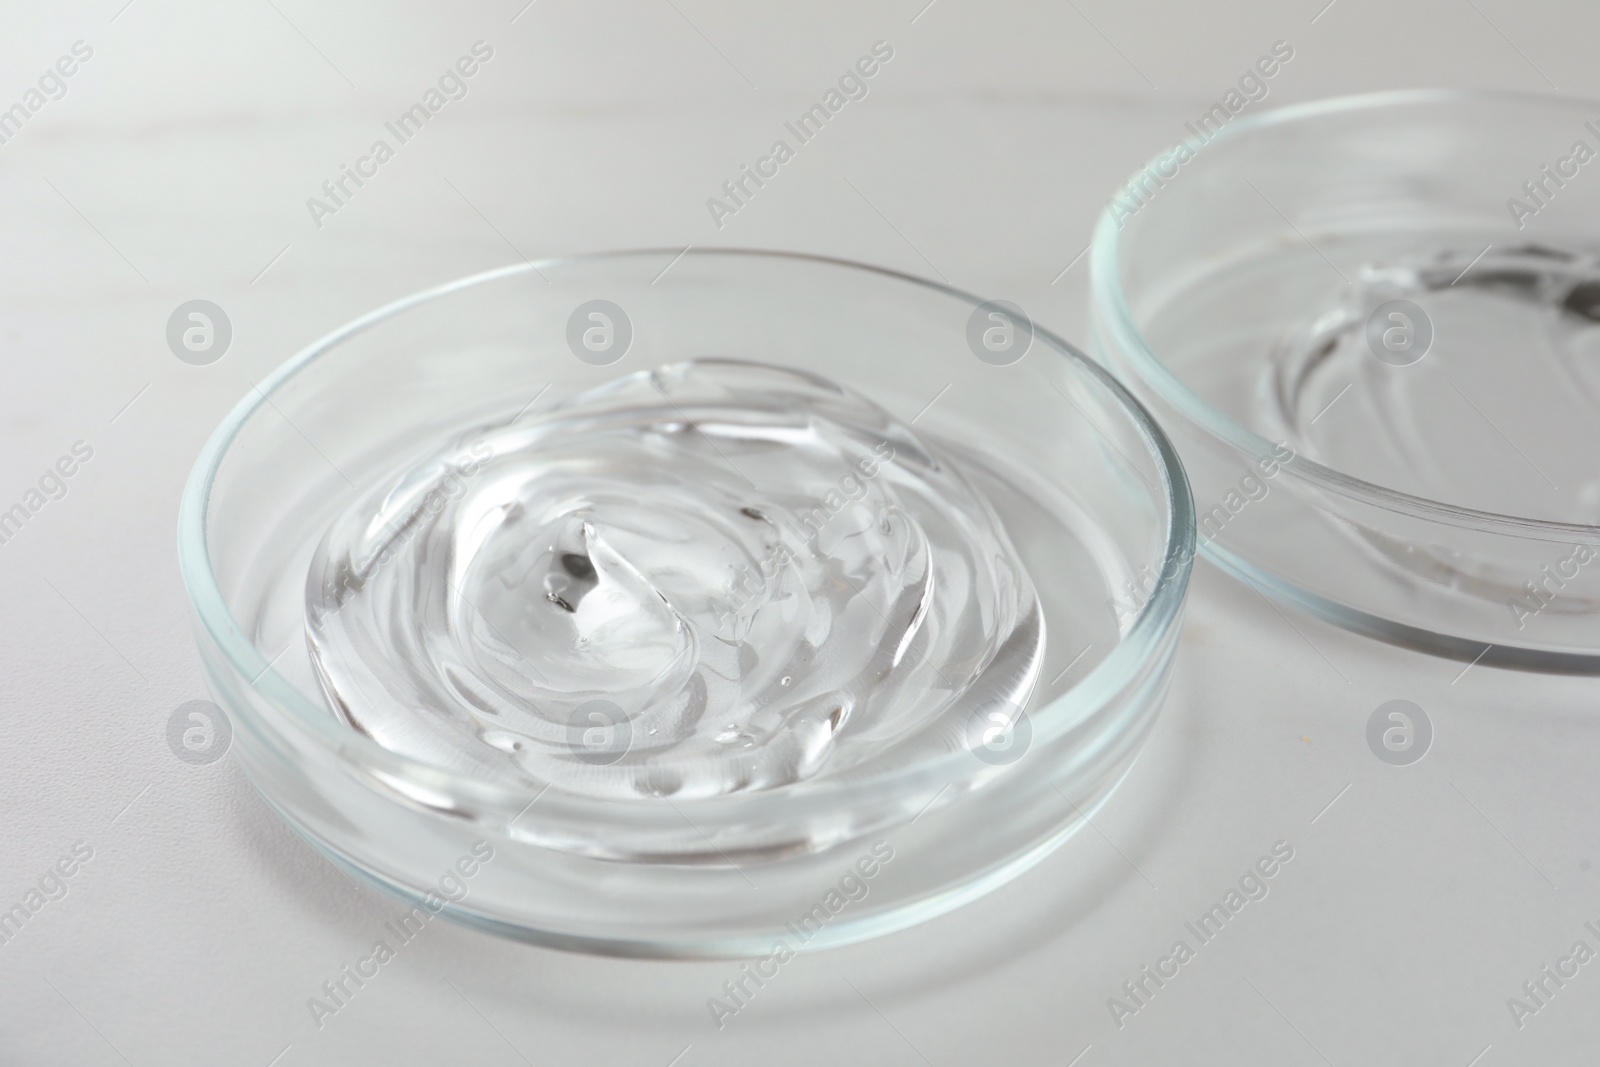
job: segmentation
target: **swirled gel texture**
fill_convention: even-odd
[[[930,733],[996,702],[1026,705],[1042,655],[1045,631],[1036,594],[993,509],[967,477],[905,425],[865,398],[809,373],[738,361],[695,361],[632,374],[539,413],[454,434],[444,446],[360,494],[328,529],[308,575],[307,630],[313,663],[336,713],[392,750],[461,773],[539,782],[593,797],[700,797],[777,787],[926,749]]]

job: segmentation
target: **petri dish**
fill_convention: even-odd
[[[1194,547],[1189,488],[1171,446],[1141,406],[1103,369],[1015,308],[887,270],[800,254],[697,249],[636,251],[522,263],[439,286],[367,314],[297,353],[238,404],[202,450],[183,498],[179,552],[209,686],[232,722],[234,758],[278,813],[337,864],[428,912],[548,946],[639,956],[754,955],[847,943],[938,915],[1015,876],[1075,832],[1122,780],[1156,717],[1169,675]]]
[[[1525,94],[1406,91],[1323,101],[1215,123],[1156,157],[1119,191],[1098,221],[1091,260],[1096,351],[1151,408],[1178,445],[1195,488],[1200,549],[1219,566],[1274,597],[1370,636],[1470,662],[1589,674],[1600,668],[1600,499],[1600,255],[1600,104]]]

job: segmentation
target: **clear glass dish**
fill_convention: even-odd
[[[1098,223],[1091,259],[1096,351],[1150,407],[1174,439],[1194,485],[1200,549],[1224,569],[1278,598],[1362,633],[1466,661],[1581,673],[1600,670],[1600,403],[1600,162],[1600,105],[1526,94],[1409,91],[1320,102],[1233,120],[1156,156],[1110,203]]]
[[[1123,777],[1156,716],[1171,664],[1194,546],[1189,488],[1170,445],[1142,408],[1094,362],[1019,315],[937,284],[871,267],[810,256],[725,250],[625,252],[514,265],[424,291],[362,317],[296,354],[240,403],[206,444],[184,493],[179,552],[208,682],[234,726],[233,753],[258,789],[299,832],[341,865],[418,906],[489,930],[555,946],[630,955],[751,955],[852,941],[905,926],[953,908],[1023,871],[1078,828]],[[551,422],[578,406],[653,386],[682,417],[656,412],[652,443],[683,430],[723,434],[679,387],[688,360],[725,380],[768,379],[767,364],[845,384],[904,428],[895,462],[959,468],[987,499],[1032,581],[1045,631],[1023,695],[996,718],[994,701],[953,705],[930,689],[924,717],[887,759],[825,760],[789,781],[687,789],[678,778],[648,795],[618,795],[588,786],[615,782],[551,749],[539,764],[495,759],[496,737],[477,720],[461,737],[472,759],[435,758],[350,708],[331,671],[318,574],[339,520],[443,439],[465,446],[464,424],[500,443],[525,425],[560,428],[529,454],[541,462],[582,430]],[[499,615],[494,636],[465,628],[483,654],[529,613],[573,609],[567,584],[511,605],[469,605]],[[607,723],[635,735],[623,766],[650,780],[656,720]],[[480,487],[509,478],[469,463],[459,475]],[[379,620],[407,635],[431,608]],[[481,582],[472,591],[505,599],[516,583]],[[981,696],[996,672],[982,668],[967,695]],[[464,587],[472,567],[448,554]],[[540,782],[538,768],[555,766],[566,776]],[[549,666],[535,641],[527,659]]]

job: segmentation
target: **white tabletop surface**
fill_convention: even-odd
[[[707,1064],[1555,1064],[1592,1062],[1600,1043],[1600,962],[1588,963],[1519,1021],[1507,1001],[1600,929],[1600,725],[1589,680],[1501,672],[1398,651],[1280,609],[1200,564],[1170,698],[1144,755],[1091,826],[1009,887],[928,925],[851,948],[800,957],[720,1030],[705,1004],[738,969],[730,962],[634,962],[533,948],[437,922],[320,1027],[306,1004],[403,906],[346,880],[278,821],[230,760],[195,766],[173,758],[165,728],[176,706],[205,696],[174,551],[178,493],[201,443],[235,399],[295,349],[363,311],[421,287],[524,257],[620,247],[723,244],[807,250],[887,264],[1015,302],[1069,338],[1085,334],[1086,244],[1095,212],[1116,184],[1281,40],[1294,49],[1262,105],[1403,85],[1476,85],[1596,94],[1600,9],[1494,0],[978,4],[971,0],[772,6],[705,0],[317,4],[306,0],[14,2],[0,14],[0,109],[18,100],[80,40],[93,53],[0,149],[0,260],[4,377],[0,400],[0,509],[17,502],[80,440],[94,455],[0,552],[0,910],[22,901],[64,855],[92,853],[0,951],[0,1065]],[[719,231],[704,202],[880,39],[895,50],[869,89]],[[455,100],[319,228],[306,204],[478,40],[494,51]],[[1119,1026],[1107,1002],[1157,960],[1278,841],[1294,850],[1269,887]],[[1371,710],[1393,697],[1416,701],[1433,719],[1433,749],[1411,767],[1380,762],[1364,740]],[[231,350],[209,367],[180,363],[163,335],[171,310],[194,297],[216,301],[234,324]]]

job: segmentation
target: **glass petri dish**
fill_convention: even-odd
[[[1223,569],[1276,597],[1361,633],[1438,654],[1497,665],[1589,673],[1600,665],[1600,471],[1593,458],[1600,443],[1600,163],[1600,104],[1521,94],[1408,91],[1332,100],[1224,121],[1157,156],[1118,193],[1098,221],[1091,260],[1096,351],[1155,412],[1178,446],[1195,488],[1200,549]]]
[[[846,943],[912,924],[957,906],[1023,871],[1081,826],[1127,772],[1157,714],[1172,662],[1194,545],[1190,495],[1174,451],[1144,410],[1097,364],[1022,315],[929,281],[857,264],[795,254],[701,249],[626,252],[516,264],[425,291],[365,315],[295,355],[238,404],[205,446],[183,496],[179,552],[209,686],[234,727],[234,757],[278,813],[337,864],[431,913],[554,947],[641,956],[752,955]],[[1005,532],[998,539],[1020,564],[1008,596],[1032,588],[1038,625],[1022,658],[974,657],[970,634],[945,650],[944,673],[901,702],[894,736],[874,740],[871,703],[832,724],[834,749],[796,771],[706,776],[707,763],[677,759],[722,710],[714,700],[675,721],[627,706],[617,721],[561,713],[508,725],[527,709],[494,701],[573,667],[552,626],[578,625],[595,586],[619,565],[601,549],[640,561],[640,537],[670,540],[677,504],[655,505],[661,486],[716,481],[719,459],[754,475],[737,492],[767,501],[795,488],[764,478],[760,451],[784,435],[743,429],[721,400],[732,385],[771,385],[775,376],[819,404],[841,404],[835,382],[893,426],[896,471],[877,481],[955,470]],[[471,509],[466,504],[541,481],[526,468],[563,454],[593,478],[634,478],[634,489],[593,505],[574,535],[594,539],[581,567],[562,551],[559,588],[480,569],[513,536],[541,551],[549,529],[524,536],[509,518],[542,511],[526,492],[517,507]],[[472,485],[404,516],[454,515],[463,534],[440,542],[424,529],[363,573],[350,600],[327,608],[325,579],[341,530],[378,528],[366,503],[428,499],[404,473],[427,469],[443,440],[466,455],[485,439],[501,451],[451,478]],[[608,667],[619,679],[654,654],[664,631],[651,629],[661,600],[694,617],[680,586],[724,526],[708,525],[641,568],[658,589],[585,633],[599,642],[632,638]],[[404,676],[452,684],[466,708],[406,705],[428,727],[450,728],[451,745],[423,743],[389,719]],[[629,455],[646,466],[661,449],[694,447],[665,467],[584,468],[585,450],[643,412],[652,436]],[[845,547],[873,531],[846,525],[839,539],[792,549],[825,557],[837,615],[883,630],[851,595]],[[777,728],[755,715],[722,741],[757,752]],[[862,642],[842,626],[812,657],[848,659]],[[953,588],[951,612],[996,602],[973,584]],[[902,532],[907,496],[872,520]],[[929,571],[949,585],[954,552],[936,550]],[[908,639],[881,664],[904,670],[919,646]],[[834,409],[806,408],[788,430],[797,435]],[[626,543],[615,531],[642,507],[647,518]],[[744,505],[728,523],[755,522],[760,509]],[[460,655],[435,671],[436,645]],[[759,673],[759,647],[737,669]],[[383,584],[383,566],[412,584]]]

